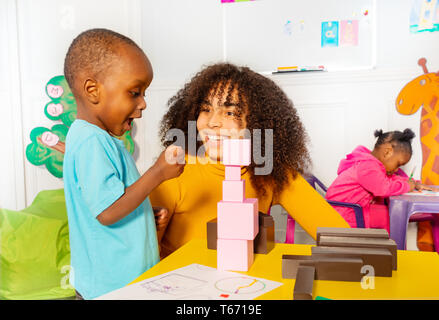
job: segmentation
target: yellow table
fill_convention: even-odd
[[[423,252],[398,250],[398,270],[393,272],[392,277],[375,277],[374,282],[375,289],[363,289],[360,282],[328,281],[314,280],[313,297],[319,296],[331,299],[439,299],[439,255],[434,252]],[[238,272],[244,274],[284,283],[285,284],[257,298],[263,300],[289,300],[293,298],[295,279],[283,279],[281,270],[282,254],[311,255],[311,245],[301,245],[281,244],[277,243],[272,251],[267,255],[255,254],[254,263],[248,272]],[[216,268],[216,250],[207,249],[207,240],[196,239],[191,241],[147,271],[130,284],[194,263]]]

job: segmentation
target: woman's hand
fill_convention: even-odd
[[[153,211],[154,211],[156,225],[157,231],[158,242],[160,243],[171,217],[171,215],[167,209],[162,207],[153,207]]]

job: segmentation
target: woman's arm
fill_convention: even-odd
[[[315,239],[316,237],[317,227],[337,227],[350,228],[349,224],[345,221],[341,215],[325,200],[323,196],[318,193],[299,173],[295,179],[290,177],[289,182],[280,195],[274,199],[274,204],[280,204],[289,214],[292,218],[296,220],[305,231]]]

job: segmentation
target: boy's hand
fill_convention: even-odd
[[[153,207],[153,211],[154,211],[156,225],[157,231],[158,242],[160,243],[161,240],[163,236],[171,217],[171,215],[167,209],[162,207]]]
[[[185,161],[185,153],[183,149],[179,146],[171,145],[164,151],[160,155],[158,159],[154,165],[159,171],[163,181],[177,177],[184,171]]]

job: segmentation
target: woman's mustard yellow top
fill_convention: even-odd
[[[221,164],[204,164],[196,163],[195,158],[186,158],[194,162],[187,161],[184,171],[179,177],[165,181],[150,194],[150,200],[153,206],[159,206],[167,208],[171,212],[172,217],[161,242],[161,255],[165,256],[171,253],[193,238],[206,238],[206,223],[217,216],[217,202],[222,201],[222,182],[225,177],[225,167]],[[303,229],[315,239],[317,227],[350,227],[347,223],[325,200],[319,193],[312,188],[302,176],[298,175],[295,179],[290,178],[289,183],[278,197],[273,197],[273,189],[266,188],[267,195],[258,201],[259,211],[267,213],[270,207],[277,204],[281,205],[297,223],[301,225]],[[245,198],[257,198],[257,193],[250,182],[250,174],[244,166],[241,170],[241,178],[245,180]]]

